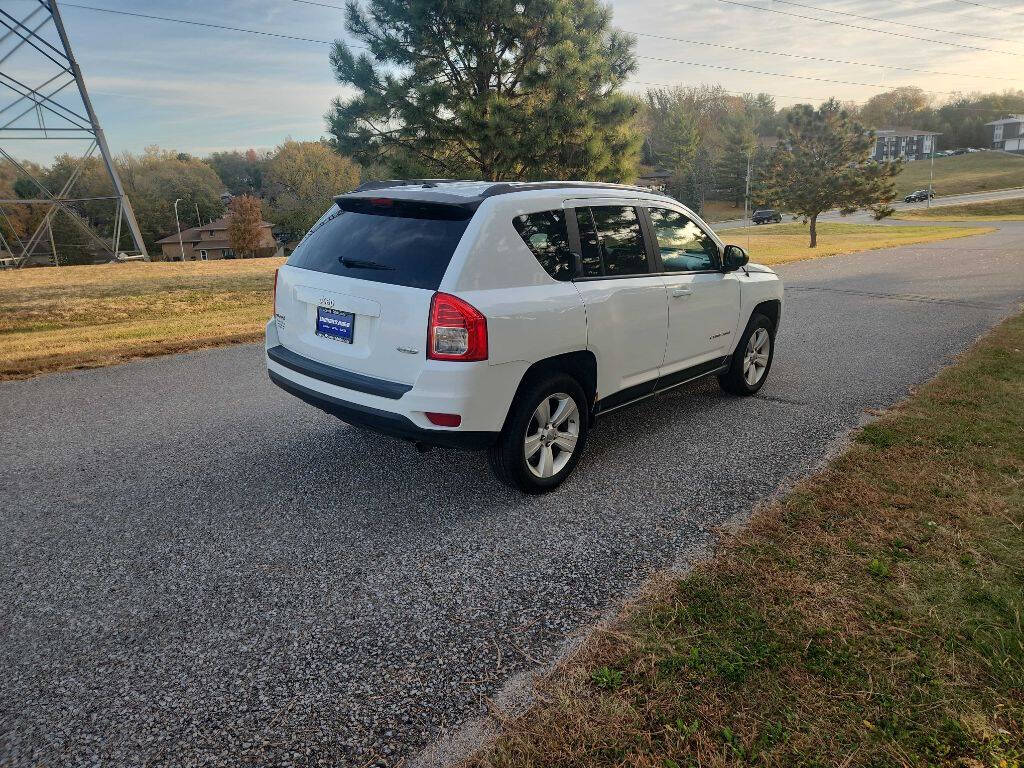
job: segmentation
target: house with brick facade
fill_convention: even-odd
[[[230,213],[221,218],[199,227],[193,227],[182,231],[180,240],[177,232],[155,242],[161,249],[164,260],[181,260],[184,250],[184,260],[213,260],[236,257],[230,245],[227,228]],[[256,253],[257,256],[265,256],[280,255],[280,249],[272,233],[272,224],[262,220],[261,225],[262,230],[261,243]]]

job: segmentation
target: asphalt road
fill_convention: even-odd
[[[575,475],[557,493],[530,499],[495,485],[481,455],[437,451],[421,456],[407,445],[347,427],[271,387],[255,346],[239,346],[0,385],[0,593],[0,765],[394,765],[488,710],[488,699],[515,675],[545,662],[655,570],[706,555],[713,528],[744,517],[789,478],[811,469],[866,412],[896,402],[1024,300],[1024,225],[1008,225],[993,235],[786,265],[787,301],[774,369],[760,396],[746,400],[722,396],[713,382],[693,385],[602,420]]]
[[[931,205],[937,207],[1024,197],[1024,188],[1011,188],[1000,190],[933,197]],[[848,216],[843,216],[834,210],[823,214],[819,217],[819,221],[839,221],[851,223],[875,223],[870,213],[859,211]],[[747,225],[747,221],[741,218],[711,223],[715,230],[739,228]],[[891,206],[898,211],[923,209],[928,207],[926,202],[908,203],[897,201]],[[928,220],[920,222],[905,222],[916,224],[929,224]],[[788,221],[790,217],[785,217],[783,221]]]

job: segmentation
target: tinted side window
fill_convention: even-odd
[[[547,273],[556,280],[568,280],[572,278],[572,255],[569,245],[565,219],[565,212],[560,210],[552,210],[516,216],[513,220],[513,226]]]
[[[602,275],[600,244],[591,213],[590,208],[577,208],[576,213],[580,239],[582,262],[582,273],[584,277],[593,277]]]
[[[670,209],[650,208],[649,213],[658,244],[665,272],[695,271],[717,268],[719,253],[718,247],[713,239],[686,216]]]
[[[644,274],[649,272],[646,249],[639,218],[636,209],[630,206],[593,206],[591,210],[599,239],[604,275],[609,276]]]

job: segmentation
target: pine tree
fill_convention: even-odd
[[[596,0],[429,0],[369,0],[366,8],[351,0],[346,9],[347,30],[371,52],[357,57],[345,42],[336,41],[330,57],[338,81],[357,90],[355,97],[335,100],[328,117],[337,149],[365,165],[383,161],[402,173],[499,179],[578,178],[621,181],[634,176],[641,138],[633,125],[639,102],[617,89],[634,69],[633,38],[610,28],[611,10]]]
[[[875,135],[852,119],[833,98],[816,110],[809,105],[797,105],[786,115],[786,125],[769,165],[760,196],[772,205],[800,215],[810,223],[810,248],[817,246],[816,222],[819,214],[836,208],[844,215],[866,207],[878,220],[892,214],[894,210],[889,205],[895,197],[894,177],[902,170],[898,163],[874,163],[868,159]]]

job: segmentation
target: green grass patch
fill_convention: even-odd
[[[757,514],[747,528],[724,539],[715,557],[683,578],[664,577],[608,628],[598,631],[540,687],[538,705],[506,726],[496,742],[470,761],[475,766],[683,768],[689,766],[961,766],[965,768],[1021,768],[1024,755],[1024,316],[1003,323],[951,368],[855,436],[850,448],[820,473],[800,483],[789,496]]]
[[[1024,197],[963,204],[919,209],[898,212],[893,218],[904,220],[957,221],[991,221],[1024,220]]]
[[[934,159],[934,187],[936,195],[950,195],[1024,186],[1024,155],[1016,155],[995,151],[987,151],[939,158]],[[926,159],[905,164],[903,170],[895,180],[899,199],[914,191],[927,188],[929,183],[930,162]]]

